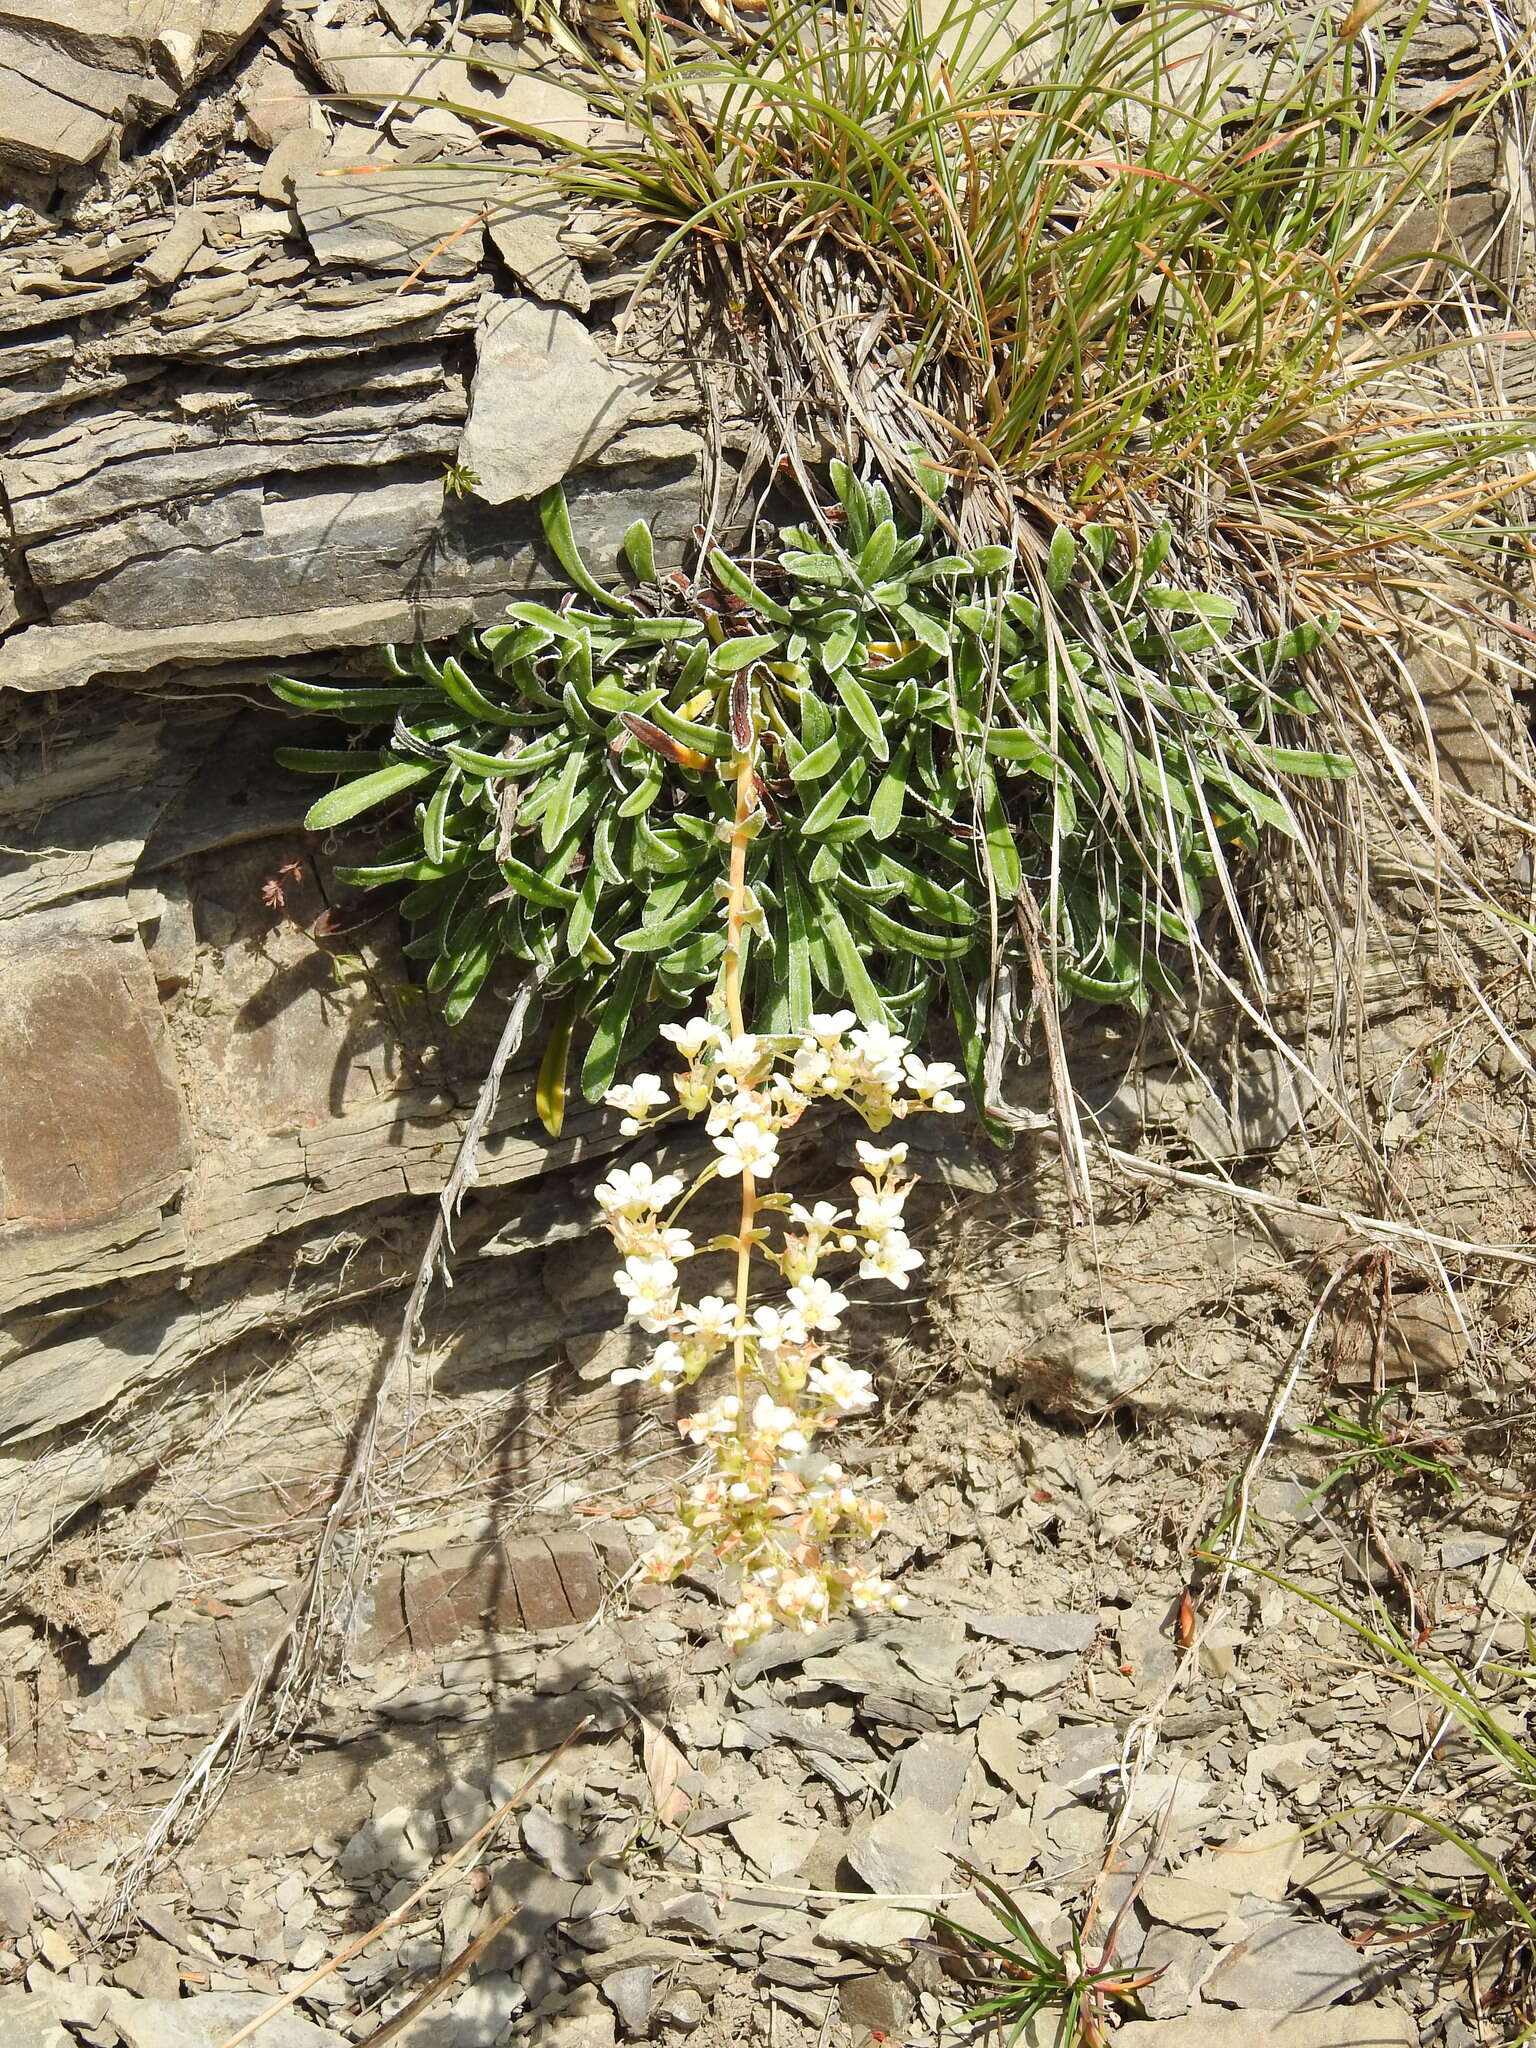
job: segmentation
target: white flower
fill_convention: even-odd
[[[683,1425],[683,1432],[688,1439],[696,1443],[702,1443],[713,1437],[727,1437],[735,1433],[740,1412],[739,1398],[733,1394],[721,1397],[707,1408],[695,1412]]]
[[[669,1326],[676,1309],[677,1266],[665,1255],[631,1255],[614,1278],[616,1289],[628,1299],[628,1316],[648,1332],[659,1333]]]
[[[808,1020],[805,1041],[817,1044],[826,1050],[831,1050],[857,1021],[855,1013],[848,1009],[832,1013],[813,1014]]]
[[[729,1177],[745,1172],[757,1177],[768,1177],[778,1165],[777,1134],[749,1118],[743,1118],[727,1134],[714,1137],[714,1144],[720,1156],[720,1173]]]
[[[783,1311],[771,1306],[766,1305],[754,1310],[752,1318],[752,1333],[763,1350],[771,1354],[775,1353],[784,1345],[798,1346],[809,1342],[808,1333],[802,1320],[793,1310]]]
[[[659,1231],[656,1241],[662,1254],[677,1262],[691,1258],[695,1251],[690,1233],[680,1227]]]
[[[682,1304],[681,1315],[689,1334],[716,1343],[724,1343],[734,1337],[736,1325],[736,1306],[717,1295],[704,1296],[698,1303]]]
[[[907,1050],[908,1040],[877,1023],[850,1034],[848,1043],[855,1055],[865,1064],[873,1079],[888,1089],[899,1086],[902,1076],[902,1060]]]
[[[892,1231],[879,1238],[871,1238],[866,1242],[859,1269],[860,1278],[884,1279],[898,1288],[905,1288],[908,1274],[924,1264],[922,1255],[913,1250],[907,1238],[900,1232]]]
[[[681,1195],[684,1185],[682,1178],[674,1173],[655,1177],[649,1164],[642,1162],[629,1169],[615,1168],[607,1179],[594,1189],[595,1199],[607,1215],[635,1216],[665,1207]]]
[[[826,1621],[829,1607],[829,1593],[824,1579],[815,1574],[808,1573],[786,1579],[777,1590],[775,1604],[780,1613],[795,1621],[803,1632],[810,1633]]]
[[[852,1578],[848,1590],[851,1604],[857,1611],[867,1611],[895,1606],[903,1599],[879,1573],[866,1573]]]
[[[634,1135],[641,1129],[652,1114],[668,1101],[667,1090],[657,1075],[641,1072],[631,1083],[610,1088],[604,1098],[606,1104],[625,1112],[620,1127],[624,1135]]]
[[[832,1202],[821,1201],[809,1208],[798,1202],[792,1202],[789,1213],[792,1220],[806,1227],[824,1233],[847,1219],[847,1212],[838,1210]]]
[[[778,1115],[769,1096],[751,1088],[742,1088],[716,1097],[710,1107],[706,1128],[711,1136],[717,1136],[746,1119],[762,1124],[765,1129],[777,1129]]]
[[[667,1394],[674,1392],[679,1379],[686,1373],[686,1362],[677,1344],[669,1340],[659,1344],[643,1366],[618,1368],[611,1375],[611,1382],[616,1385],[638,1383],[650,1385]]]
[[[826,1052],[812,1045],[802,1045],[795,1053],[792,1066],[793,1087],[808,1096],[823,1092],[824,1085],[832,1069],[832,1061]]]
[[[756,1034],[744,1033],[725,1038],[720,1042],[716,1063],[717,1071],[729,1076],[742,1085],[748,1085],[764,1059],[764,1045]]]
[[[775,1402],[768,1393],[759,1395],[752,1411],[751,1424],[754,1431],[776,1444],[778,1448],[793,1453],[808,1449],[808,1440],[799,1425],[799,1418],[792,1408]]]
[[[931,1109],[944,1113],[963,1111],[964,1103],[954,1091],[964,1085],[964,1077],[958,1068],[947,1062],[926,1063],[916,1056],[908,1054],[903,1063],[907,1084]]]
[[[719,1027],[704,1017],[696,1017],[682,1024],[673,1023],[661,1026],[661,1035],[672,1043],[680,1054],[691,1063],[696,1061],[706,1049],[720,1046],[724,1036]]]
[[[728,1646],[739,1647],[767,1631],[772,1625],[773,1617],[766,1595],[761,1588],[749,1583],[743,1588],[744,1598],[726,1614],[721,1625],[722,1636]]]
[[[853,1182],[858,1195],[856,1222],[860,1231],[877,1237],[902,1228],[906,1191],[879,1189],[860,1177]]]
[[[693,1560],[695,1553],[694,1539],[686,1529],[676,1525],[663,1533],[644,1554],[640,1561],[642,1579],[652,1582],[666,1582]]]
[[[909,1148],[906,1143],[902,1142],[884,1150],[875,1147],[860,1139],[854,1147],[861,1163],[874,1175],[882,1175],[894,1165],[905,1163]]]
[[[842,1311],[848,1306],[846,1296],[836,1290],[825,1280],[807,1277],[789,1289],[789,1299],[808,1331],[837,1329]]]
[[[809,1372],[808,1389],[826,1404],[842,1413],[849,1413],[875,1405],[872,1377],[868,1372],[850,1367],[846,1362],[828,1354]]]

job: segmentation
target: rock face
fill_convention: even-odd
[[[485,997],[486,1021],[445,1036],[401,947],[393,908],[336,882],[352,847],[302,830],[313,787],[273,765],[278,743],[335,736],[279,712],[264,689],[272,669],[328,675],[383,641],[443,636],[561,586],[537,519],[538,492],[563,478],[578,540],[601,575],[614,571],[625,530],[644,515],[666,566],[678,560],[701,504],[692,385],[624,356],[613,325],[635,281],[541,179],[543,137],[587,137],[598,124],[571,79],[502,33],[507,17],[430,0],[0,0],[0,1015],[7,1061],[0,1099],[0,1513],[13,1566],[106,1499],[164,1486],[178,1446],[201,1442],[271,1373],[252,1443],[205,1498],[165,1500],[166,1525],[195,1550],[313,1510],[391,1324],[485,1067],[502,989]],[[611,1297],[557,1252],[589,1226],[593,1164],[617,1133],[578,1107],[552,1142],[533,1118],[532,1053],[509,1074],[483,1153],[438,1380],[531,1374],[612,1321]],[[968,1330],[966,1348],[1085,1416],[1139,1395],[1169,1303],[1129,1292],[1091,1326],[1038,1288],[1014,1315]],[[1202,1150],[1279,1143],[1305,1109],[1281,1076],[1235,1071],[1227,1098],[1200,1111]]]
[[[267,0],[128,0],[8,0],[0,9],[0,164],[43,175],[87,172],[126,138],[173,111],[180,91],[224,65],[242,47],[268,8]]]
[[[324,674],[383,642],[442,636],[562,587],[538,523],[537,494],[563,479],[580,545],[606,574],[632,521],[646,516],[672,562],[699,512],[699,448],[689,394],[621,361],[607,320],[627,287],[581,238],[503,119],[585,135],[592,116],[567,79],[472,69],[425,5],[421,48],[355,7],[339,23],[277,0],[0,0],[0,195],[11,205],[0,282],[0,1023],[6,1050],[0,1146],[0,1494],[12,1565],[108,1491],[140,1482],[208,1416],[214,1375],[240,1381],[273,1331],[352,1407],[476,1092],[495,1023],[443,1037],[401,953],[394,919],[333,880],[347,849],[301,829],[317,787],[273,766],[279,743],[335,736],[281,712],[264,690],[273,669]],[[465,1245],[498,1244],[462,1284],[481,1301],[497,1362],[548,1360],[567,1334],[600,1327],[608,1305],[546,1294],[539,1247],[584,1208],[548,1178],[613,1136],[578,1111],[555,1144],[532,1121],[531,1072],[511,1073],[487,1142]],[[277,1477],[294,1501],[336,1458],[315,1438]],[[403,104],[381,121],[378,93],[452,96],[459,112]],[[346,1321],[347,1304],[378,1298],[378,1318]],[[543,1177],[538,1217],[518,1191]],[[312,935],[324,912],[340,939]]]

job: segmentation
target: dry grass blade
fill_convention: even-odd
[[[398,2037],[449,1988],[464,1975],[491,1946],[499,1935],[517,1916],[523,1908],[521,1900],[499,1915],[471,1942],[426,1986],[398,2013],[381,2027],[363,2038],[359,2048],[383,2048],[383,2044]]]

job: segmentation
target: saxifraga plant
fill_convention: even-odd
[[[449,1022],[461,1020],[503,955],[537,967],[556,1012],[539,1098],[546,1121],[559,1126],[569,1053],[580,1035],[582,1092],[600,1098],[619,1064],[718,982],[725,942],[716,917],[719,837],[732,827],[732,682],[747,675],[760,708],[762,825],[749,848],[750,928],[744,974],[750,1010],[768,1034],[800,1031],[815,1008],[849,1003],[863,1024],[891,1023],[916,1043],[935,999],[946,993],[978,1101],[982,1092],[985,986],[1022,888],[1039,900],[1054,975],[1065,994],[1141,1008],[1173,982],[1214,880],[1226,892],[1231,849],[1255,849],[1266,830],[1301,836],[1290,793],[1295,778],[1346,776],[1340,757],[1281,745],[1284,729],[1316,708],[1281,676],[1332,629],[1328,618],[1241,645],[1230,600],[1159,583],[1166,533],[1125,563],[1108,526],[1058,527],[1048,555],[1049,614],[1019,587],[1014,552],[996,544],[954,553],[934,514],[943,480],[921,471],[933,501],[900,513],[885,488],[832,465],[838,503],[746,564],[708,547],[693,576],[658,573],[648,530],[638,522],[625,541],[635,588],[610,593],[579,559],[559,492],[543,502],[545,532],[575,589],[562,605],[511,604],[508,623],[463,638],[452,653],[387,653],[389,677],[357,688],[280,679],[273,687],[291,705],[393,730],[377,749],[283,749],[287,766],[346,779],[307,814],[317,831],[412,798],[401,836],[340,878],[357,885],[411,883],[402,908]]]

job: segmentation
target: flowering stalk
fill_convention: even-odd
[[[748,685],[744,677],[733,694],[732,707],[738,751],[735,766],[736,809],[731,837],[727,902],[727,938],[723,976],[723,994],[731,1031],[737,1037],[746,1036],[741,991],[741,967],[746,938],[747,909],[746,858],[756,806],[753,717]],[[743,1165],[741,1172],[741,1206],[738,1232],[735,1300],[736,1330],[733,1342],[735,1389],[739,1406],[744,1404],[747,1388],[746,1338],[752,1234],[756,1218],[756,1183],[750,1167]]]
[[[818,1436],[874,1404],[872,1380],[831,1349],[849,1299],[818,1271],[827,1257],[856,1256],[858,1276],[903,1288],[922,1261],[903,1228],[908,1146],[860,1144],[851,1211],[823,1201],[808,1208],[783,1192],[760,1193],[777,1169],[779,1139],[818,1098],[847,1104],[874,1133],[919,1110],[958,1113],[960,1073],[948,1063],[924,1061],[883,1024],[858,1028],[852,1012],[812,1017],[802,1033],[771,1038],[746,1031],[739,990],[743,949],[762,916],[746,880],[747,847],[761,824],[750,724],[733,696],[736,802],[726,894],[727,946],[719,1002],[711,1014],[662,1028],[685,1064],[675,1084],[676,1106],[705,1120],[717,1157],[689,1190],[675,1173],[657,1177],[646,1163],[614,1170],[595,1193],[625,1264],[615,1276],[632,1322],[659,1339],[646,1363],[614,1372],[615,1382],[639,1381],[668,1394],[695,1383],[729,1351],[734,1389],[700,1405],[679,1425],[686,1440],[706,1448],[712,1468],[682,1494],[677,1519],[641,1562],[644,1577],[664,1581],[701,1562],[736,1572],[740,1591],[723,1629],[737,1646],[779,1623],[811,1631],[838,1610],[895,1608],[901,1598],[875,1571],[836,1558],[833,1545],[876,1535],[884,1520],[883,1506],[854,1492],[841,1467],[813,1447]],[[740,1176],[739,1230],[698,1248],[674,1219],[708,1180]],[[679,1299],[679,1267],[701,1251],[736,1254],[735,1298]],[[662,1079],[648,1072],[608,1092],[627,1134],[640,1133],[671,1103]],[[753,1252],[777,1272],[783,1300],[750,1306]]]

